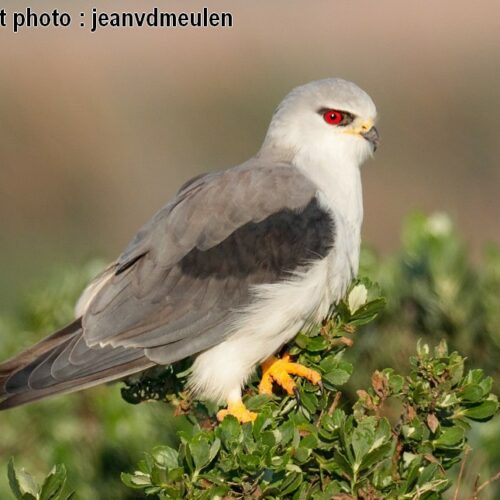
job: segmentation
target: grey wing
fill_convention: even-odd
[[[156,362],[169,363],[202,351],[220,342],[225,336],[237,310],[250,303],[252,285],[276,282],[316,258],[324,257],[333,244],[333,222],[329,213],[321,208],[316,198],[317,188],[295,168],[289,165],[246,165],[215,174],[209,174],[187,185],[170,204],[163,208],[134,240],[119,259],[115,274],[95,297],[83,318],[85,340],[90,345],[143,348],[147,357]]]
[[[228,326],[238,310],[252,302],[252,285],[276,282],[328,253],[334,242],[334,226],[331,214],[321,208],[316,197],[317,187],[290,165],[259,165],[254,162],[216,174],[205,175],[186,184],[172,201],[162,209],[140,231],[115,264],[109,267],[87,290],[78,305],[84,316],[68,328],[43,341],[33,349],[0,366],[0,410],[57,393],[73,391],[142,370],[156,363],[170,363],[202,351],[222,341],[229,330]]]

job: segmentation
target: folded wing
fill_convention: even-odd
[[[227,334],[234,315],[252,301],[252,290],[255,285],[278,282],[295,271],[304,269],[316,259],[325,257],[335,241],[332,215],[321,207],[316,197],[317,187],[291,165],[266,165],[254,160],[241,166],[219,173],[202,176],[185,185],[173,200],[163,208],[139,232],[117,261],[85,298],[81,322],[55,343],[48,341],[34,353],[19,357],[0,367],[0,398],[6,398],[0,408],[12,406],[58,392],[67,392],[139,371],[157,363],[169,363],[196,354],[221,342]]]

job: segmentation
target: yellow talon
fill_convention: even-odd
[[[321,382],[321,374],[300,364],[290,361],[290,356],[286,354],[280,359],[272,356],[262,363],[262,378],[259,387],[259,393],[271,395],[274,382],[281,386],[289,395],[293,395],[297,385],[289,375],[296,375],[304,378],[316,385]],[[217,414],[217,419],[221,422],[227,415],[232,415],[241,423],[253,422],[256,418],[257,414],[247,409],[241,399],[233,401],[229,401],[227,409],[220,410]]]
[[[259,393],[271,395],[273,382],[275,382],[283,388],[289,395],[293,395],[296,385],[290,375],[297,375],[306,379],[315,385],[319,384],[321,380],[321,376],[318,372],[298,363],[291,362],[289,354],[285,354],[281,359],[272,356],[262,363],[262,378],[259,387]]]
[[[231,415],[233,416],[241,423],[253,422],[256,418],[257,414],[247,409],[243,402],[241,400],[234,402],[229,402],[227,409],[220,410],[217,414],[217,420],[222,421],[226,416]]]

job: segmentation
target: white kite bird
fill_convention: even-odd
[[[321,381],[318,373],[291,361],[286,355],[279,359],[273,356],[307,324],[318,322],[345,293],[358,268],[363,211],[360,166],[378,146],[378,134],[374,124],[377,110],[371,98],[354,83],[332,77],[293,89],[277,108],[259,153],[239,166],[193,178],[141,229],[119,258],[87,287],[77,305],[77,320],[0,366],[0,409],[6,409],[59,393],[75,391],[140,372],[155,365],[166,365],[191,356],[195,359],[189,385],[198,397],[227,403],[227,409],[219,411],[219,420],[229,413],[243,422],[256,418],[242,403],[241,389],[256,366],[262,362],[263,374],[260,391],[270,394],[273,381],[292,394],[295,386],[290,374],[302,376],[317,384]]]

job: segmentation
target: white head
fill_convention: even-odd
[[[352,82],[336,78],[332,78],[309,83],[294,89],[288,94],[275,111],[262,148],[261,153],[284,154],[292,161],[298,154],[302,157],[317,158],[319,154],[325,159],[345,161],[359,165],[374,152],[378,144],[378,134],[374,125],[376,117],[376,108],[369,95]]]

